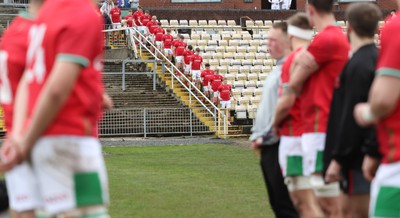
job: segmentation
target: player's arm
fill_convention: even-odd
[[[314,57],[308,50],[304,49],[304,50],[298,53],[295,58],[295,66],[291,74],[289,85],[290,88],[297,93],[300,93],[303,85],[308,78],[318,69],[318,64],[316,61]]]
[[[22,143],[22,152],[23,158],[27,156],[33,145],[53,121],[56,116],[66,101],[79,75],[82,66],[76,63],[59,60],[55,64],[38,98],[35,109],[33,111],[30,125],[25,134]]]
[[[288,115],[295,101],[296,97],[295,93],[291,92],[290,93],[290,89],[284,87],[283,92],[281,97],[279,97],[275,111],[275,113],[273,123],[273,127],[274,129],[278,129],[278,128],[281,123]]]
[[[113,102],[111,97],[105,92],[103,94],[103,102],[102,106],[104,110],[111,110],[113,107]]]
[[[358,124],[362,126],[367,126],[371,125],[380,119],[392,113],[396,106],[398,102],[400,95],[400,71],[397,72],[399,76],[395,76],[383,75],[376,77],[374,81],[369,95],[369,99],[368,103],[363,103],[357,104],[355,108],[354,115],[356,119]]]

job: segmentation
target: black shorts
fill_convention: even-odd
[[[349,169],[347,170],[342,172],[342,175],[343,179],[340,183],[340,186],[343,192],[348,195],[365,194],[369,194],[370,192],[370,182],[365,179],[364,177],[361,169]]]

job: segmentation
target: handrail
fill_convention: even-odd
[[[151,45],[155,50],[156,51],[161,54],[165,61],[170,64],[172,68],[173,68],[177,71],[180,72],[178,68],[174,65],[172,63],[156,46],[140,33],[140,32],[133,28],[134,32],[135,31]],[[200,99],[198,99],[196,95],[190,90],[190,88],[185,85],[184,82],[181,81],[180,78],[175,75],[167,66],[166,68],[174,77],[176,79],[196,98],[202,106],[206,108],[211,114],[213,114],[208,108],[207,106],[202,103]],[[220,112],[219,108],[214,105],[213,102],[212,102],[195,86],[193,86],[195,90],[211,104],[212,108]],[[182,76],[187,83],[191,84],[191,82],[183,73]],[[145,45],[146,49],[149,49],[146,47]],[[142,43],[141,43],[142,45],[144,44]],[[152,53],[151,53],[152,55],[154,54]]]
[[[141,52],[141,47],[143,47],[155,58],[155,62],[154,69],[155,70],[157,62],[162,62],[162,66],[171,74],[172,78],[177,80],[188,92],[189,96],[193,96],[201,105],[207,111],[216,119],[218,113],[223,119],[223,128],[225,138],[227,133],[227,122],[226,115],[217,107],[195,86],[193,86],[191,81],[185,76],[181,72],[182,77],[180,78],[174,74],[174,69],[176,72],[180,72],[178,68],[174,65],[172,63],[157,47],[144,36],[141,32],[134,28],[117,28],[119,29],[105,30],[102,31],[106,32],[119,31],[128,30],[130,39],[134,46],[136,41],[139,43]],[[212,108],[216,112],[214,113],[201,101],[197,95],[192,92],[191,87],[192,87],[205,99],[209,102]],[[159,53],[164,60],[171,65],[171,69],[164,64],[161,59],[158,59],[156,53]],[[152,52],[142,41],[141,39],[143,39],[154,49],[155,53]],[[180,79],[183,78],[189,85],[189,87]],[[139,35],[139,39],[135,34],[131,34],[131,31]],[[217,131],[218,132],[219,128]]]

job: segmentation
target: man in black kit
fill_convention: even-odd
[[[353,111],[356,104],[367,101],[370,87],[374,79],[378,53],[378,51],[374,43],[374,36],[382,15],[378,7],[372,4],[366,3],[358,3],[350,6],[345,14],[348,21],[347,33],[351,44],[351,51],[350,58],[339,77],[334,91],[328,125],[326,144],[324,155],[324,163],[325,181],[328,183],[341,180],[341,188],[344,193],[342,208],[345,217],[368,217],[368,212],[370,184],[363,176],[362,169],[363,160],[365,155],[374,156],[379,156],[374,127],[362,128],[357,125],[353,115]]]

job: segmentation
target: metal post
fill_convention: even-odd
[[[125,59],[122,63],[122,90],[124,91],[126,90],[125,81],[125,67],[126,61]]]
[[[165,72],[165,65],[163,61],[162,63],[162,73],[164,76]]]
[[[146,137],[147,136],[147,132],[146,128],[147,130],[146,121],[146,109],[143,109],[143,123],[144,131],[143,129],[144,133],[144,137]]]
[[[193,132],[192,119],[192,113],[190,109],[188,109],[190,116],[190,136],[193,136]]]
[[[192,104],[192,94],[191,96],[190,92],[188,92],[189,96],[189,108]],[[189,81],[189,90],[191,90],[192,86],[191,88],[192,84],[191,81],[190,83]]]
[[[214,130],[216,130],[218,134],[217,127],[217,118],[218,114],[217,116],[217,111],[214,107]]]
[[[153,75],[153,90],[156,90],[156,81],[157,67],[157,62],[158,61],[154,60],[154,64]]]

